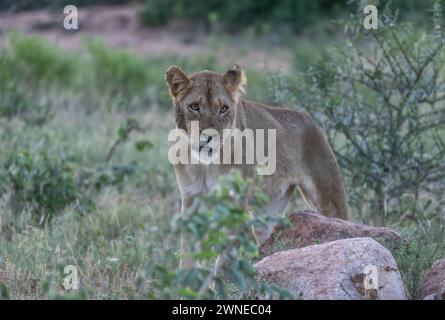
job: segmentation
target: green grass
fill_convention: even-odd
[[[118,149],[113,158],[114,163],[137,161],[136,175],[123,183],[121,189],[110,187],[92,196],[96,207],[91,211],[81,214],[72,203],[61,210],[46,228],[37,227],[27,212],[11,212],[10,199],[10,190],[5,190],[0,201],[3,232],[0,244],[0,256],[6,256],[14,270],[14,279],[7,284],[12,285],[11,294],[13,298],[27,297],[23,290],[32,279],[38,279],[39,287],[42,287],[47,275],[52,275],[55,287],[49,291],[37,293],[39,298],[46,298],[49,293],[56,292],[60,279],[59,267],[69,264],[77,265],[81,273],[82,284],[95,289],[92,298],[120,298],[131,297],[122,290],[125,285],[134,285],[138,274],[142,272],[144,263],[156,255],[150,256],[149,245],[155,243],[161,247],[177,247],[177,239],[170,239],[168,234],[162,234],[163,227],[178,209],[178,196],[172,171],[167,164],[166,128],[155,128],[147,131],[146,136],[156,143],[154,149],[142,154],[136,151],[132,145],[126,145]],[[9,131],[16,136],[20,132],[20,138],[10,144],[31,150],[33,154],[44,148],[56,158],[57,150],[61,150],[72,158],[77,168],[90,168],[103,163],[108,150],[115,139],[115,132],[126,115],[101,112],[86,115],[82,110],[62,110],[42,128],[31,127],[26,125],[18,119],[11,123],[2,123],[3,132]],[[146,112],[142,111],[138,113],[141,119],[161,119],[167,125],[167,115],[153,111]],[[2,157],[11,149],[2,142]],[[110,277],[116,277],[116,283],[109,283]],[[144,297],[143,293],[135,293],[138,298]],[[13,226],[9,222],[14,221]]]
[[[170,221],[179,210],[180,200],[173,171],[167,159],[168,143],[167,139],[168,131],[175,126],[163,74],[170,64],[179,64],[188,72],[221,68],[212,56],[199,56],[195,60],[171,57],[140,58],[124,50],[109,49],[99,40],[85,40],[86,54],[76,58],[39,38],[11,33],[8,37],[8,49],[2,54],[4,85],[0,117],[0,178],[0,254],[9,271],[8,277],[0,275],[9,290],[9,297],[14,299],[33,298],[57,298],[62,294],[71,298],[95,298],[104,299],[147,298],[150,293],[150,280],[144,278],[145,265],[149,262],[164,262],[162,254],[168,251],[178,252],[178,238],[169,233]],[[106,184],[97,191],[83,175],[90,173],[95,177],[104,169],[134,163],[134,172],[115,185]],[[66,264],[78,266],[83,291],[72,296],[62,290],[63,268]],[[119,130],[128,119],[136,119],[145,132],[131,132],[129,141],[118,146],[110,161],[106,161],[107,154],[119,136]],[[41,122],[29,121],[41,107],[38,101],[45,101],[50,110]],[[138,151],[134,142],[145,140],[152,142],[153,149]],[[39,198],[50,187],[60,193],[56,198],[43,200]],[[79,206],[81,198],[78,194],[92,201],[93,206],[81,210]],[[247,70],[254,84],[265,80],[256,76],[258,72]],[[179,261],[174,257],[167,267],[174,268]],[[17,180],[23,191],[18,191],[11,177]],[[52,200],[57,200],[57,206],[48,206]],[[11,156],[14,160],[7,170],[4,165],[11,162]],[[42,218],[51,213],[52,219]],[[45,155],[50,159],[48,163],[44,161]],[[24,108],[16,101],[23,101]]]
[[[189,73],[204,69],[223,70],[229,66],[219,65],[216,57],[211,55],[188,59],[173,57],[138,57],[126,51],[110,49],[98,40],[85,40],[85,54],[80,56],[73,55],[52,46],[40,39],[13,33],[9,38],[8,49],[2,53],[2,77],[7,80],[0,83],[7,86],[0,93],[0,256],[3,264],[8,266],[8,274],[0,274],[0,280],[8,287],[10,298],[87,298],[108,299],[147,298],[153,292],[150,279],[144,273],[147,262],[165,262],[164,256],[166,252],[178,253],[179,241],[170,231],[170,221],[179,210],[180,200],[173,171],[167,159],[168,142],[167,137],[168,130],[173,127],[173,117],[164,79],[164,71],[170,64],[177,64]],[[79,209],[80,197],[69,198],[58,204],[51,220],[44,226],[32,216],[35,203],[17,208],[12,204],[17,191],[12,188],[4,166],[12,155],[25,151],[34,159],[39,159],[42,153],[46,153],[68,171],[61,170],[75,181],[74,189],[92,201],[94,205],[84,210]],[[419,298],[419,276],[423,274],[435,258],[445,255],[445,249],[436,245],[442,243],[439,230],[431,228],[417,236],[412,227],[402,228],[410,244],[408,249],[393,248],[412,296]],[[278,78],[253,70],[246,70],[249,81],[248,97],[268,103],[274,103],[273,89],[269,87],[276,81],[292,82],[292,78]],[[84,173],[101,174],[102,170],[134,163],[134,172],[115,184],[105,184],[98,190],[85,182]],[[118,146],[110,161],[106,162],[106,156],[118,137],[118,131],[128,119],[137,119],[144,132],[132,132],[128,141]],[[62,289],[63,269],[67,265],[75,265],[79,268],[82,291],[72,295]],[[137,151],[134,143],[146,139],[154,145],[152,149]],[[30,172],[51,172],[52,166],[32,164]],[[296,59],[309,59],[314,47],[304,43],[306,53]],[[40,121],[32,121],[44,105],[49,109]],[[177,255],[173,255],[165,267],[173,270],[178,262]],[[302,208],[300,200],[295,199],[292,208]],[[56,180],[64,187],[66,180]],[[307,64],[302,60],[297,69]],[[44,206],[38,206],[42,211],[49,210]]]

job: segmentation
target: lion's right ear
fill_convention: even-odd
[[[239,65],[236,64],[235,66],[226,72],[223,76],[223,80],[227,88],[233,93],[237,96],[239,92],[244,93],[245,89],[245,86],[247,82],[244,72]]]
[[[187,75],[180,68],[176,66],[170,66],[166,71],[165,77],[167,83],[169,87],[169,91],[172,98],[176,98],[183,92],[184,92],[191,87],[191,81]]]

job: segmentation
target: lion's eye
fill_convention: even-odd
[[[197,103],[193,103],[189,105],[188,108],[193,111],[195,112],[199,111],[199,105]]]
[[[223,105],[220,109],[220,113],[226,113],[229,109],[230,108],[226,105]]]

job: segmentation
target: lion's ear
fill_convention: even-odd
[[[223,80],[227,88],[232,92],[236,94],[240,92],[244,93],[245,87],[245,86],[247,82],[244,72],[239,65],[236,64],[235,66],[226,72],[223,76]]]
[[[166,81],[169,87],[169,91],[172,98],[176,98],[180,94],[191,87],[191,81],[187,75],[180,68],[176,66],[171,66],[166,70],[165,77]]]

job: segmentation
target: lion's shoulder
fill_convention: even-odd
[[[296,127],[294,126],[305,127],[312,127],[314,123],[310,116],[307,113],[288,109],[280,107],[273,107],[261,103],[243,99],[241,102],[241,106],[243,109],[248,127],[256,127],[259,125],[262,127],[266,126],[273,127],[281,127],[285,128],[289,126]]]

